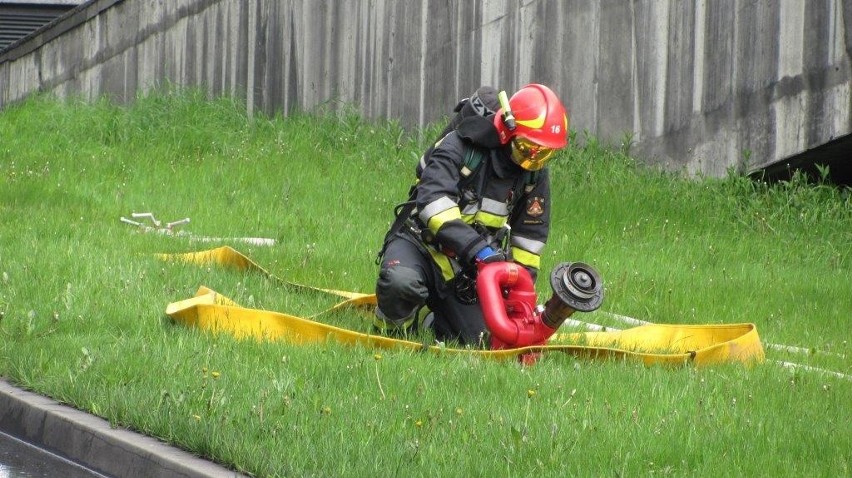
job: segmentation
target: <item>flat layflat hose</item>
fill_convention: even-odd
[[[181,254],[159,254],[160,259],[198,264],[215,264],[256,271],[271,279],[292,287],[308,289],[340,297],[343,301],[325,311],[305,318],[278,312],[245,308],[213,290],[201,286],[194,297],[168,304],[166,314],[180,323],[219,333],[228,333],[238,338],[250,338],[263,341],[283,341],[295,344],[321,343],[331,340],[344,344],[383,349],[405,349],[448,354],[468,354],[496,360],[516,359],[525,354],[559,352],[587,358],[625,358],[648,364],[692,364],[699,366],[722,363],[758,363],[764,361],[764,353],[755,324],[685,325],[648,324],[620,331],[557,334],[545,345],[511,349],[487,350],[426,346],[421,343],[354,331],[318,322],[314,319],[333,310],[344,308],[358,308],[370,314],[376,305],[375,295],[312,287],[280,280],[234,248],[226,247]]]

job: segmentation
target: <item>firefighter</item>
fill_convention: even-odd
[[[535,279],[549,232],[551,199],[548,164],[555,152],[568,144],[569,119],[565,107],[551,89],[539,84],[528,84],[508,99],[489,87],[480,88],[469,100],[463,100],[456,109],[457,114],[441,139],[424,154],[416,168],[416,180],[408,202],[398,206],[396,220],[388,232],[379,258],[381,264],[376,286],[377,304],[375,325],[388,334],[398,334],[415,330],[430,310],[429,324],[439,341],[456,340],[465,345],[484,347],[488,345],[486,325],[475,293],[476,263],[512,260],[526,267]]]

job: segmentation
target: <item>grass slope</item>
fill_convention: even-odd
[[[690,179],[645,168],[588,137],[560,154],[553,164],[553,228],[543,266],[546,272],[559,262],[581,260],[597,266],[607,284],[603,310],[577,318],[614,327],[626,327],[603,311],[662,323],[756,323],[764,343],[803,347],[805,354],[767,348],[768,363],[756,367],[648,368],[633,363],[580,361],[561,355],[547,356],[531,368],[474,359],[373,351],[330,344],[310,347],[236,341],[174,325],[163,317],[167,303],[191,296],[202,283],[248,306],[308,315],[332,305],[333,298],[287,290],[254,274],[160,262],[151,253],[191,251],[212,246],[185,238],[142,233],[118,221],[132,211],[151,211],[164,221],[190,217],[186,230],[200,236],[275,238],[275,248],[233,244],[281,278],[317,286],[370,293],[376,271],[374,258],[395,204],[403,199],[424,144],[392,123],[370,123],[352,114],[246,118],[240,105],[228,99],[210,101],[195,92],[157,92],[124,109],[105,101],[89,104],[38,98],[0,112],[0,377],[256,476],[465,476],[663,475],[780,476],[849,476],[852,445],[850,315],[852,308],[852,209],[848,192],[796,180],[772,186],[738,177]],[[780,360],[845,374],[847,378],[777,366]],[[364,329],[362,318],[338,313],[339,324]]]

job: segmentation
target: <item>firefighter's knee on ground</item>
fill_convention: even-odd
[[[429,293],[424,280],[420,273],[416,270],[408,267],[397,265],[397,266],[381,269],[376,286],[377,308],[377,316],[384,321],[395,323],[402,323],[409,319],[417,312],[418,308],[424,304]]]

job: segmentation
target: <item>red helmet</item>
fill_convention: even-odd
[[[556,149],[564,148],[568,143],[569,119],[564,106],[552,90],[541,84],[530,84],[523,87],[509,99],[509,106],[517,127],[511,131],[504,121],[502,107],[495,116],[494,124],[497,129],[502,144],[507,144],[511,139],[516,139],[513,145],[513,159],[524,168],[532,170],[541,169]]]

